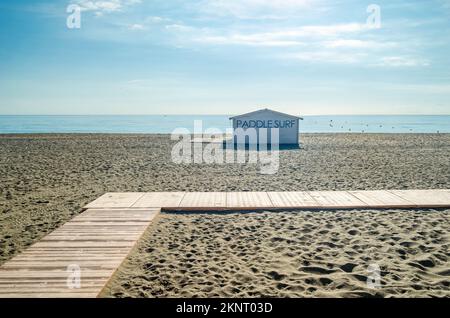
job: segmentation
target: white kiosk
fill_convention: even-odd
[[[285,145],[298,145],[299,141],[299,120],[303,120],[303,118],[271,110],[267,108],[229,118],[231,119],[233,124],[233,133],[234,143],[257,144],[263,143]],[[279,134],[277,139],[276,132]]]

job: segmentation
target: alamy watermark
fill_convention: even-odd
[[[367,277],[366,283],[367,287],[373,289],[377,289],[381,287],[381,270],[379,265],[377,264],[370,264],[367,269],[367,271],[369,274]]]
[[[366,24],[368,28],[373,29],[380,29],[381,27],[381,8],[379,5],[375,4],[371,4],[367,7],[366,12],[370,14],[369,15],[366,21]]]
[[[179,164],[247,164],[257,164],[261,174],[274,174],[278,172],[279,166],[279,128],[249,128],[245,129],[239,128],[234,129],[229,128],[224,132],[217,128],[208,128],[203,131],[203,124],[201,120],[196,120],[194,123],[194,129],[193,134],[188,128],[178,128],[173,131],[171,135],[171,140],[178,142],[173,146],[171,153],[172,162]]]
[[[81,15],[82,9],[80,5],[72,3],[66,7],[66,11],[69,15],[67,16],[66,23],[67,28],[72,29],[81,29]],[[366,23],[367,27],[371,29],[381,29],[381,9],[380,5],[376,4],[371,4],[366,8],[366,12],[370,15],[367,18]]]
[[[66,282],[67,287],[70,289],[80,289],[81,287],[81,269],[79,265],[75,264],[72,264],[67,267],[66,271],[68,274]]]
[[[79,5],[75,4],[71,4],[67,6],[66,11],[69,14],[66,20],[66,24],[67,28],[72,29],[80,29],[81,27],[81,8]]]

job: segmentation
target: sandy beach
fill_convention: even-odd
[[[104,296],[164,297],[171,296],[449,296],[449,240],[450,210],[428,210],[424,211],[388,211],[280,212],[217,214],[162,214],[147,232],[139,245],[105,290]],[[106,192],[149,191],[265,191],[407,189],[450,188],[450,134],[315,134],[301,135],[302,149],[281,151],[280,171],[274,175],[260,175],[256,165],[230,164],[177,165],[171,162],[170,154],[173,143],[167,135],[0,135],[0,172],[1,176],[0,219],[0,265],[80,212],[82,206]],[[380,264],[383,288],[371,291],[366,288],[366,270],[369,263]]]
[[[379,211],[360,211],[268,212],[258,213],[202,214],[164,214],[160,216],[159,222],[148,231],[137,249],[104,291],[103,296],[126,297],[386,297],[392,296],[399,297],[450,296],[450,268],[448,260],[449,242],[450,210],[438,211],[419,211],[391,210]],[[380,288],[367,288],[368,266],[376,263],[380,269]]]

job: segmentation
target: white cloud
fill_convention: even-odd
[[[382,67],[418,67],[430,65],[428,61],[414,56],[410,41],[407,43],[409,50],[403,49],[406,42],[399,39],[392,41],[388,37],[368,27],[364,20],[360,22],[293,26],[288,27],[283,23],[263,24],[259,23],[253,24],[246,21],[242,23],[236,23],[227,19],[221,19],[219,23],[201,24],[202,19],[180,20],[155,15],[136,22],[132,21],[120,25],[132,31],[151,29],[159,36],[148,37],[144,40],[159,40],[161,44],[177,47],[192,48],[212,46],[231,46],[254,47],[255,53],[258,48],[266,48],[263,52],[265,57],[279,59],[288,59],[314,63],[330,63],[353,64]],[[218,12],[235,13],[240,16],[247,16],[288,15],[298,9],[324,4],[324,0],[200,0],[208,9],[212,8]],[[97,16],[110,12],[120,11],[127,7],[141,2],[141,0],[106,0],[102,1],[76,0],[85,10],[93,11]],[[139,37],[140,41],[144,39]]]
[[[129,25],[128,28],[130,30],[144,30],[146,29],[144,25],[140,24],[131,24],[133,25]]]
[[[270,13],[284,11],[284,12],[301,9],[309,7],[318,2],[318,0],[204,0],[200,2],[199,9],[208,14],[221,16],[226,15],[231,15],[240,18],[252,18],[256,16],[259,16],[263,13]]]
[[[370,29],[366,24],[356,23],[349,23],[345,24],[328,25],[318,26],[306,26],[299,28],[298,33],[304,36],[335,36],[340,34],[355,33],[366,31]]]
[[[281,47],[284,46],[296,46],[303,45],[303,43],[299,41],[287,40],[272,40],[249,36],[239,35],[232,35],[228,36],[204,36],[195,38],[195,41],[202,43],[224,45],[234,45],[257,46]]]
[[[167,23],[172,21],[173,20],[168,18],[156,16],[150,16],[146,18],[146,22],[148,23],[157,24]]]
[[[417,92],[427,93],[438,94],[450,94],[450,84],[404,84],[402,85],[389,85],[389,87],[388,88],[396,90],[407,90]]]
[[[364,53],[354,53],[350,54],[345,52],[323,51],[318,50],[316,51],[312,51],[302,52],[284,55],[282,57],[290,59],[298,60],[306,62],[319,63],[329,63],[348,64],[352,64],[360,62],[368,55]]]
[[[429,61],[423,59],[406,56],[390,56],[378,58],[367,52],[350,50],[322,49],[318,48],[318,49],[308,51],[286,54],[279,56],[282,58],[302,61],[312,63],[319,63],[326,64],[324,63],[343,64],[357,64],[366,65],[370,67],[424,67],[430,65]]]
[[[390,42],[371,41],[352,39],[337,39],[333,40],[324,42],[324,46],[328,48],[338,48],[361,49],[376,49],[394,47],[398,44]]]
[[[284,8],[292,9],[293,8],[304,7],[313,3],[313,0],[208,0],[203,2],[204,4],[222,9],[226,9],[228,8],[232,9],[237,8],[255,8],[262,7],[275,9]]]
[[[295,28],[288,28],[269,32],[252,34],[252,37],[257,37],[271,39],[291,38],[304,37],[326,37],[337,36],[341,34],[356,33],[368,30],[367,26],[364,24],[352,23],[347,24],[325,25],[319,25],[303,26]]]
[[[165,25],[165,28],[170,31],[179,32],[183,32],[194,31],[195,29],[195,28],[188,26],[180,24],[173,23],[175,24],[171,24]]]
[[[236,45],[259,46],[293,46],[304,45],[306,40],[311,41],[318,41],[324,38],[332,37],[333,38],[342,34],[352,33],[356,33],[368,30],[365,25],[359,24],[337,24],[339,25],[321,26],[305,26],[294,28],[289,28],[274,30],[270,32],[250,33],[245,34],[238,32],[224,34],[219,31],[210,31],[206,34],[201,30],[197,30],[193,40],[199,43],[221,45]],[[327,44],[331,46],[338,45],[342,46],[345,44],[349,45],[353,43],[336,42],[340,40],[336,40]]]
[[[444,9],[450,9],[450,0],[441,0],[439,1],[441,5]]]
[[[240,29],[235,30],[200,28],[176,24],[166,25],[166,29],[173,31],[175,35],[180,32],[180,36],[174,40],[183,46],[191,46],[196,44],[205,45],[228,45],[254,47],[264,47],[274,49],[268,56],[279,59],[288,59],[311,63],[356,64],[381,67],[420,67],[429,65],[428,60],[406,56],[391,56],[390,49],[401,50],[403,47],[402,43],[385,40],[377,40],[376,34],[367,34],[374,31],[365,24],[357,23],[348,23],[346,24],[324,25],[309,25],[291,28],[282,28],[274,29],[264,32],[244,32]],[[288,50],[276,52],[277,47]],[[366,38],[370,36],[370,40]]]
[[[421,59],[414,58],[406,56],[388,56],[390,57],[385,57],[381,58],[379,62],[374,64],[377,66],[396,67],[409,67],[428,66],[430,65],[429,61]]]
[[[141,3],[141,0],[104,0],[100,1],[82,0],[77,0],[72,2],[80,6],[82,11],[91,11],[95,13],[95,15],[100,16],[105,13],[109,13],[119,11],[126,7]]]

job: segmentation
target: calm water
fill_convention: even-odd
[[[228,116],[223,115],[219,116],[213,115],[204,116],[186,115],[168,115],[110,116],[101,115],[97,116],[0,116],[0,133],[171,133],[175,128],[183,127],[193,131],[193,120],[203,120],[203,129],[214,127],[224,131],[232,125]],[[300,123],[300,132],[356,132],[379,133],[434,133],[438,132],[445,133],[450,133],[450,116],[412,116],[307,116]]]

